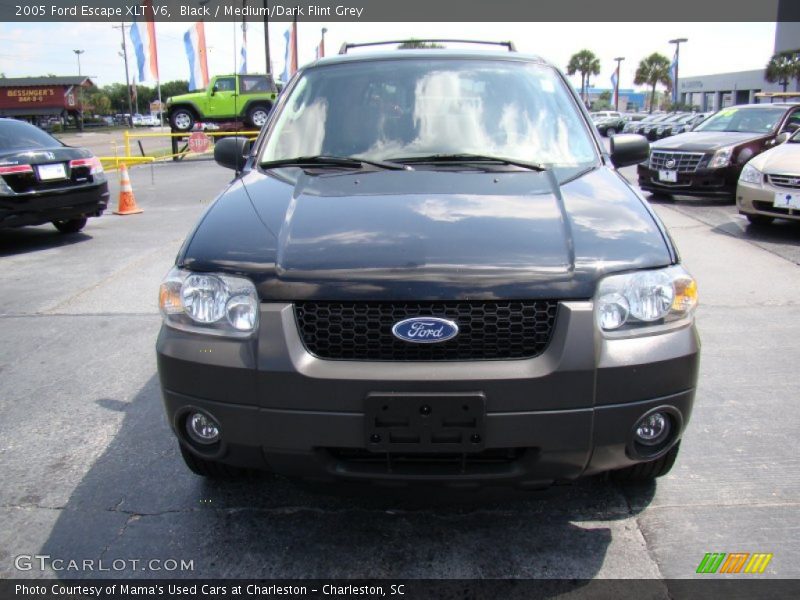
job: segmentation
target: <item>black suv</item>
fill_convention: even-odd
[[[639,136],[615,135],[607,153],[584,107],[563,74],[541,59],[512,52],[404,50],[326,58],[302,68],[288,84],[254,145],[239,137],[220,141],[215,148],[216,161],[240,172],[189,235],[159,292],[163,324],[157,343],[158,368],[167,415],[189,469],[206,476],[228,476],[245,466],[323,481],[516,485],[528,489],[609,470],[622,479],[652,479],[670,470],[692,410],[700,346],[694,324],[696,288],[660,220],[615,168],[645,160],[648,144]]]
[[[638,176],[641,189],[657,195],[680,195],[729,198],[733,202],[739,176],[744,166],[751,158],[785,140],[800,127],[800,104],[777,103],[734,106],[722,109],[690,131],[652,143],[649,161],[638,166]]]

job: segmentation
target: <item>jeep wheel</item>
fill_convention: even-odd
[[[202,458],[198,456],[186,448],[183,444],[179,444],[181,455],[186,465],[193,473],[207,478],[216,479],[234,479],[242,476],[246,474],[246,470],[215,461]]]
[[[641,463],[628,467],[610,472],[609,475],[611,479],[617,482],[647,482],[667,474],[671,469],[674,464],[679,452],[680,441],[663,456],[655,460]]]
[[[76,233],[82,230],[85,226],[87,222],[87,218],[83,218],[55,221],[52,222],[55,227],[60,233],[67,234]]]
[[[183,108],[180,108],[173,111],[170,115],[170,124],[173,130],[180,131],[190,131],[193,127],[195,123],[195,118],[191,110]]]
[[[250,108],[247,113],[247,120],[250,125],[256,128],[261,129],[266,123],[269,115],[270,109],[268,106],[262,105],[257,105]]]

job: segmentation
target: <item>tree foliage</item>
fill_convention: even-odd
[[[567,74],[571,76],[580,73],[581,77],[581,97],[586,101],[586,90],[589,76],[600,74],[600,61],[593,52],[587,49],[584,49],[571,56],[567,68]]]
[[[771,83],[776,83],[782,86],[783,92],[786,92],[790,81],[794,78],[800,85],[800,49],[797,49],[774,54],[770,59],[765,68],[765,80]]]
[[[649,113],[654,110],[656,87],[659,84],[663,84],[670,91],[672,83],[670,71],[671,64],[669,59],[665,56],[659,53],[654,53],[649,56],[641,60],[635,73],[634,82],[637,85],[647,85],[651,86],[650,107]]]
[[[399,45],[397,49],[415,49],[438,48],[444,48],[444,46],[439,44],[435,43],[424,42],[419,40],[411,39]]]

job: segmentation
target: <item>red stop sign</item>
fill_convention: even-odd
[[[189,150],[196,153],[202,153],[208,150],[210,143],[210,139],[204,132],[193,132],[190,136],[188,142]]]

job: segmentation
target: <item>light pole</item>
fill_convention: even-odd
[[[127,48],[124,22],[119,26],[111,26],[114,28],[120,28],[122,35],[122,52],[118,54],[123,57],[125,69],[126,84],[126,88],[128,104],[128,116],[127,121],[129,127],[132,127],[133,106],[131,91],[127,53]]]
[[[265,50],[266,72],[270,76],[272,72],[269,40],[269,33],[268,4],[268,0],[263,0],[264,14],[264,36]]]
[[[83,114],[82,91],[83,86],[81,81],[78,86],[78,127],[79,131],[83,131]],[[73,52],[77,55],[78,74],[81,78],[81,69],[80,56],[85,52],[84,50],[74,49]]]
[[[617,62],[616,75],[615,89],[614,94],[614,99],[615,111],[619,111],[619,93],[620,71],[620,65],[623,60],[625,60],[625,57],[619,57],[612,59]]]
[[[675,55],[674,59],[675,63],[673,87],[673,104],[677,105],[679,97],[678,84],[678,76],[679,56],[680,44],[683,43],[688,42],[688,38],[677,38],[675,39],[669,40],[669,44],[675,44],[676,46]]]
[[[325,34],[327,33],[328,29],[324,27],[321,30],[321,49],[320,56],[317,58],[321,58],[324,56],[325,48]]]

